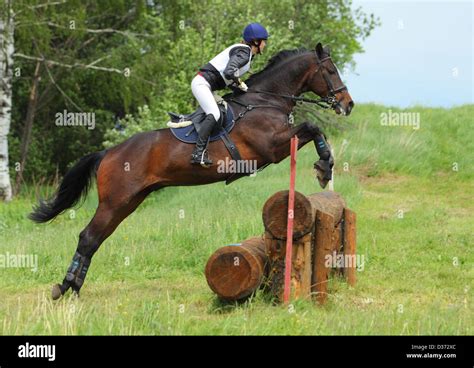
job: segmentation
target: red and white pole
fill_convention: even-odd
[[[288,205],[287,232],[286,254],[285,263],[284,288],[284,303],[286,304],[289,302],[291,290],[292,253],[293,239],[294,200],[295,192],[296,166],[296,159],[298,147],[298,138],[296,135],[291,139],[290,148],[290,183]]]

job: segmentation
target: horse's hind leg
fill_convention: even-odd
[[[115,207],[106,202],[100,203],[93,218],[83,231],[80,233],[79,240],[76,252],[68,269],[65,277],[61,285],[57,284],[53,286],[52,293],[52,298],[57,299],[65,293],[70,287],[77,295],[83,284],[93,256],[105,239],[112,234],[119,224],[140,205],[148,193],[144,191],[136,195],[129,201],[119,207]]]

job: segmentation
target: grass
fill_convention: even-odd
[[[288,188],[289,160],[269,167],[254,178],[244,178],[227,187],[222,183],[199,187],[168,188],[153,194],[117,230],[104,244],[94,258],[80,299],[69,296],[55,302],[50,300],[50,286],[62,279],[75,250],[79,233],[93,215],[97,200],[93,190],[80,210],[66,213],[50,225],[37,225],[25,219],[34,201],[34,190],[8,204],[0,204],[0,254],[33,254],[38,256],[38,271],[23,268],[0,268],[0,334],[275,334],[325,334],[329,335],[406,334],[473,334],[472,294],[474,277],[473,260],[473,177],[472,156],[473,126],[474,106],[464,106],[447,110],[415,107],[409,111],[420,113],[421,128],[380,126],[380,114],[390,108],[376,105],[358,105],[342,133],[332,136],[337,162],[335,186],[358,216],[358,252],[366,258],[355,289],[338,279],[331,280],[329,301],[323,308],[307,301],[296,301],[289,307],[271,305],[261,293],[243,303],[225,304],[215,298],[204,279],[204,266],[211,253],[219,247],[263,232],[261,210],[266,199],[276,191]],[[299,152],[297,190],[307,194],[319,191],[311,168],[315,158],[314,146],[308,145]],[[457,171],[453,171],[453,162],[457,163]]]

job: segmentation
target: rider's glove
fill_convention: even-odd
[[[248,87],[244,82],[239,79],[238,80],[238,85],[237,83],[238,88],[244,92],[247,92],[248,91]]]

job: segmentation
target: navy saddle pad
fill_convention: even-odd
[[[185,127],[177,128],[170,128],[173,135],[179,140],[183,142],[192,144],[196,143],[198,136],[199,125],[206,115],[200,107],[194,113],[187,115],[180,115],[173,113],[169,113],[173,122],[192,120],[193,124]],[[215,141],[221,138],[221,137],[225,132],[229,133],[233,128],[235,124],[234,115],[231,106],[227,103],[227,111],[223,105],[219,104],[219,108],[221,112],[221,121],[223,121],[222,128],[220,123],[217,124],[211,134],[210,141]]]

